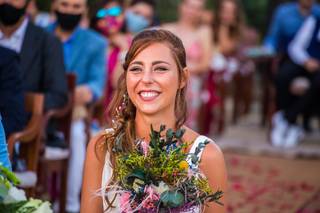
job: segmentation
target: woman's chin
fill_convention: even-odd
[[[139,108],[138,111],[140,114],[145,115],[152,116],[150,115],[155,115],[160,113],[159,109],[154,107],[149,106],[147,107]]]

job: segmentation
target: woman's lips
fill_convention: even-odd
[[[144,101],[152,101],[157,98],[160,94],[160,92],[154,91],[142,91],[140,92],[139,93],[139,97]]]

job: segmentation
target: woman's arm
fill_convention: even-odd
[[[221,213],[226,212],[227,198],[227,174],[223,154],[220,149],[216,144],[210,143],[205,148],[201,159],[200,168],[208,179],[211,189],[215,192],[219,190],[223,191],[223,197],[219,200],[225,205],[223,206],[213,202],[208,203],[208,206],[205,207],[205,213],[210,213],[212,212],[217,213]]]
[[[300,65],[303,66],[307,61],[311,59],[311,56],[308,54],[307,49],[309,46],[311,42],[312,38],[316,25],[316,19],[312,16],[306,19],[306,20],[295,36],[292,42],[289,44],[288,53],[290,57],[295,63]]]
[[[101,188],[102,176],[104,161],[104,156],[102,150],[96,150],[96,144],[100,142],[103,138],[103,134],[99,134],[99,135],[93,138],[88,145],[86,157],[84,169],[84,175],[82,188],[81,201],[81,213],[102,213],[103,211],[102,198],[95,192]]]

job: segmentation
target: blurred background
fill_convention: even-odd
[[[37,119],[36,105],[32,105],[33,109],[23,121],[21,115],[17,121],[24,124],[6,133],[13,168],[21,177],[29,194],[51,201],[56,212],[79,212],[81,174],[86,144],[90,138],[109,125],[110,115],[106,111],[122,71],[121,63],[133,37],[137,32],[149,27],[160,27],[170,30],[183,40],[187,53],[187,62],[192,74],[187,95],[189,106],[187,125],[212,138],[223,150],[227,165],[229,180],[228,212],[296,212],[303,213],[320,212],[320,104],[320,49],[318,31],[320,36],[320,6],[317,1],[309,0],[237,0],[204,0],[108,1],[90,0],[82,8],[83,0],[31,0],[26,10],[26,19],[58,38],[62,47],[56,49],[52,46],[46,51],[47,46],[53,45],[55,40],[40,45],[39,50],[43,51],[40,64],[60,64],[50,59],[60,57],[64,64],[62,75],[58,78],[53,69],[48,71],[51,80],[45,80],[44,74],[36,78],[24,77],[21,92],[41,92],[45,94],[42,98],[45,113],[39,113],[42,126],[30,128],[35,123],[30,117]],[[15,50],[22,57],[22,70],[39,59],[27,58],[24,49],[28,45],[31,56],[33,44],[24,44],[17,49],[15,40],[8,41],[0,33],[0,46]],[[9,37],[13,35],[7,26],[15,26],[19,30],[23,22],[19,16],[20,22],[0,25],[0,32]],[[49,97],[57,98],[57,102],[51,103],[46,99],[51,87],[34,85],[53,85],[55,80],[58,86],[51,90],[60,93]],[[40,37],[33,37],[27,29],[24,36],[31,35],[22,42],[42,41]],[[31,139],[23,134],[30,129],[38,136]],[[0,111],[6,131],[5,113]],[[31,141],[20,146],[12,144]],[[30,76],[29,71],[23,71],[25,76]],[[47,66],[38,65],[45,71]],[[85,61],[92,56],[95,60]],[[57,96],[64,96],[60,102]],[[107,52],[99,54],[105,48]]]

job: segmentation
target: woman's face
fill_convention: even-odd
[[[137,113],[139,112],[148,115],[153,115],[161,113],[165,115],[165,112],[174,112],[174,109],[176,94],[179,87],[179,77],[177,65],[168,46],[162,43],[154,43],[149,46],[140,52],[133,61],[129,64],[126,77],[127,89],[129,97],[137,109]]]
[[[204,5],[204,1],[200,0],[183,0],[180,7],[180,16],[181,14],[182,18],[186,18],[194,22],[200,21],[202,13]]]
[[[149,25],[152,23],[154,14],[153,8],[149,5],[144,3],[137,3],[129,8],[130,11],[145,18],[148,21]]]
[[[234,25],[236,21],[237,11],[237,10],[236,6],[234,2],[230,1],[226,0],[228,1],[224,1],[221,6],[220,16],[221,22],[224,25],[228,25],[226,26],[233,25]]]
[[[106,4],[103,9],[104,9],[106,15],[102,18],[97,21],[97,27],[101,32],[107,36],[111,34],[113,34],[118,33],[121,29],[123,25],[124,21],[124,15],[120,6],[117,2],[111,2],[107,4]],[[101,11],[99,10],[99,12],[103,12]]]

